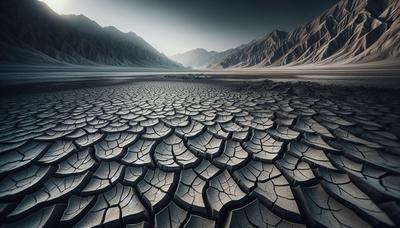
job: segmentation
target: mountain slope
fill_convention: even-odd
[[[198,68],[203,68],[218,63],[228,56],[236,51],[235,49],[230,49],[222,52],[210,51],[201,48],[197,48],[183,53],[170,56],[171,59],[182,64],[183,65],[187,67]]]
[[[160,53],[140,37],[133,33],[124,33],[113,27],[106,27],[104,28],[82,15],[77,16],[73,15],[61,16],[55,13],[48,7],[44,3],[32,0],[4,0],[0,2],[0,27],[1,31],[0,38],[0,63],[7,64],[61,64],[94,65],[130,66],[151,67],[179,67],[179,65]]]
[[[288,33],[276,31],[256,41],[249,44],[222,60],[216,67],[228,68],[233,67],[257,67],[312,64],[331,64],[336,63],[340,64],[359,63],[387,60],[398,60],[400,56],[400,5],[399,0],[341,0],[337,4],[309,23],[299,27]]]

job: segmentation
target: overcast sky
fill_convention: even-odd
[[[276,29],[288,31],[312,19],[333,5],[338,0],[43,0],[55,11],[60,14],[83,14],[103,26],[114,26],[125,32],[134,32],[143,38],[160,51],[167,55],[171,55],[184,52],[196,48],[203,48],[210,50],[222,51],[256,39]]]

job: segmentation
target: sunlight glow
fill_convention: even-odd
[[[52,9],[57,13],[60,14],[64,14],[69,13],[66,10],[66,9],[68,5],[68,0],[39,0],[45,3]]]

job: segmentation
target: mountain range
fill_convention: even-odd
[[[171,59],[175,61],[180,63],[186,67],[197,68],[206,68],[222,61],[227,57],[232,54],[236,52],[237,48],[235,49],[230,49],[222,52],[210,51],[201,48],[197,48],[183,53],[170,56]]]
[[[2,0],[0,3],[0,64],[9,64],[48,65],[90,65],[97,66],[101,65],[114,66],[144,67],[177,68],[181,66],[160,53],[143,39],[132,32],[128,33],[124,33],[113,27],[102,27],[95,22],[82,15],[59,15],[54,12],[44,3],[32,0]]]
[[[33,0],[1,0],[0,8],[0,64],[58,65],[123,66],[136,67],[179,68],[183,66],[195,68],[260,68],[280,66],[295,66],[310,65],[331,66],[367,63],[392,62],[396,64],[400,64],[400,0],[340,0],[332,7],[310,22],[300,26],[289,32],[276,30],[263,37],[240,46],[223,52],[208,51],[200,48],[176,55],[169,58],[159,52],[144,40],[133,32],[125,33],[120,31],[114,27],[102,27],[95,22],[82,15],[59,15],[54,12],[44,3]]]
[[[308,64],[327,65],[364,63],[384,61],[392,61],[399,64],[400,50],[400,0],[340,0],[338,3],[307,24],[298,27],[291,32],[275,31],[257,40],[245,45],[219,62],[213,65],[214,68],[238,68],[280,66],[294,66]]]

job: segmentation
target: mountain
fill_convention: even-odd
[[[258,40],[249,43],[239,50],[223,59],[220,63],[214,65],[214,67],[226,68],[237,67],[260,67],[290,65],[289,66],[308,64],[347,64],[362,63],[382,61],[390,61],[399,62],[400,52],[400,0],[340,0],[337,4],[312,21],[289,32],[275,31]]]
[[[0,28],[2,32],[0,34],[0,64],[41,64],[45,65],[58,64],[91,65],[99,65],[147,67],[175,68],[180,66],[160,53],[140,37],[133,33],[124,33],[113,27],[101,27],[97,23],[82,15],[59,15],[54,12],[44,3],[33,0],[2,0],[0,3]]]
[[[228,56],[236,51],[236,49],[230,49],[222,52],[210,51],[201,48],[197,48],[186,52],[185,53],[177,54],[169,57],[173,60],[180,63],[186,67],[199,68],[204,68],[210,65],[213,65],[218,63]]]

